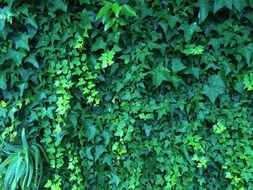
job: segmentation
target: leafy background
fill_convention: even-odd
[[[0,154],[0,182],[5,189],[49,189],[53,190],[68,189],[77,190],[92,189],[145,189],[149,190],[158,189],[253,189],[252,109],[253,71],[252,59],[253,45],[253,0],[247,0],[154,0],[128,0],[108,1],[93,0],[51,1],[1,0],[0,6],[0,117],[2,150]]]

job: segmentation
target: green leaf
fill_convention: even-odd
[[[22,34],[15,42],[15,49],[17,50],[19,48],[24,49],[28,51],[29,51],[30,47],[29,49],[29,44],[28,40],[30,37],[30,36],[26,34]]]
[[[17,163],[15,174],[15,177],[13,182],[15,183],[14,186],[16,186],[21,178],[24,174],[24,168],[25,170],[24,163],[22,157],[19,157]]]
[[[19,161],[18,157],[17,159],[16,159],[12,162],[9,164],[9,166],[6,171],[4,181],[4,185],[7,190],[8,188],[8,186],[12,184],[15,176],[15,172],[17,165]],[[15,187],[15,183],[14,181],[14,185]],[[13,188],[12,190],[14,190]]]
[[[81,5],[84,4],[90,4],[91,3],[90,0],[79,0],[79,1]]]
[[[162,176],[163,175],[156,175],[155,183],[158,185],[163,185],[165,181],[164,180]]]
[[[68,6],[67,2],[66,2],[62,0],[55,0],[50,2],[54,5],[53,6],[51,10],[54,12],[58,10],[63,10],[61,11],[67,12],[67,6]]]
[[[87,133],[86,134],[88,135],[86,135],[88,139],[89,142],[90,140],[91,142],[92,138],[93,140],[96,134],[97,129],[96,128],[94,125],[91,125],[87,127]]]
[[[233,0],[233,5],[239,12],[243,10],[246,6],[247,5],[245,0]]]
[[[114,13],[116,17],[118,17],[121,9],[120,8],[119,4],[117,2],[113,4],[111,9],[113,13]]]
[[[157,87],[160,86],[163,81],[169,81],[170,77],[170,72],[171,74],[170,70],[169,70],[160,63],[156,68],[151,71],[152,79],[153,84]]]
[[[137,16],[136,13],[133,8],[128,5],[122,5],[121,8],[121,13],[126,16]]]
[[[230,9],[232,9],[232,0],[216,0],[214,1],[214,5],[213,12],[215,13],[224,7],[226,7]]]
[[[202,30],[197,24],[196,22],[193,23],[189,25],[187,24],[183,24],[177,29],[179,30],[183,30],[184,32],[184,37],[186,42],[189,42],[192,38],[193,34],[196,33],[201,32]]]
[[[225,92],[225,85],[222,79],[217,75],[213,75],[208,78],[208,85],[204,85],[203,91],[203,95],[204,94],[209,98],[212,103],[214,103],[217,97]]]
[[[77,126],[78,117],[78,113],[73,111],[72,110],[69,114],[69,119],[71,123],[72,126],[75,127]]]
[[[12,17],[14,16],[11,11],[10,6],[6,6],[2,8],[0,8],[0,31],[4,29],[5,25],[5,23],[6,21],[11,23],[12,21]]]
[[[124,134],[123,127],[118,127],[116,133],[115,131],[114,136],[117,136],[122,137]]]
[[[207,0],[198,0],[197,6],[199,7],[199,11],[198,15],[199,23],[200,23],[204,22],[207,17],[209,12],[211,9],[209,5],[209,2],[211,1]]]
[[[23,95],[24,90],[26,89],[28,85],[26,84],[28,83],[22,83],[17,85],[20,91],[20,95],[18,96],[22,97]]]
[[[2,73],[0,76],[0,88],[4,90],[6,90],[7,86],[6,75],[6,73]]]
[[[107,31],[109,29],[115,24],[116,20],[114,17],[113,19],[111,19],[105,23],[104,30],[105,31]]]
[[[105,145],[109,144],[109,143],[111,139],[111,134],[106,131],[103,131],[101,135],[103,137]]]
[[[188,68],[186,71],[186,73],[191,74],[197,79],[199,79],[199,77],[201,73],[201,69],[198,67],[190,67],[192,68]]]
[[[199,55],[203,54],[204,50],[204,46],[200,45],[192,44],[187,44],[185,47],[185,48],[182,52],[188,56],[189,55]]]
[[[110,179],[109,184],[113,184],[117,186],[118,186],[121,180],[120,179],[116,174],[112,174],[111,178]]]
[[[238,52],[242,55],[243,55],[246,60],[247,65],[250,65],[251,60],[252,60],[253,44],[253,43],[251,43],[246,46],[240,47],[238,48]]]
[[[96,16],[96,19],[94,20],[98,20],[107,14],[110,9],[111,9],[112,5],[113,4],[106,4],[106,5],[102,7],[99,11]]]
[[[184,64],[183,64],[179,58],[176,58],[172,59],[172,71],[176,73],[186,68]]]
[[[160,20],[162,21],[159,21],[159,24],[163,30],[165,34],[167,33],[168,29],[168,22],[164,20]]]
[[[25,134],[25,128],[23,128],[21,134],[22,144],[23,148],[27,148],[28,149],[29,148],[27,140]]]
[[[169,15],[167,19],[168,20],[168,24],[172,30],[172,27],[173,29],[175,25],[179,22],[180,22],[180,20],[178,16],[179,15],[171,16],[173,15]]]
[[[35,17],[27,17],[25,21],[25,24],[29,24],[36,29],[38,29],[38,26],[34,18]]]
[[[23,52],[17,51],[10,49],[12,50],[9,50],[7,54],[10,60],[11,58],[17,66],[20,66],[22,63],[23,58],[27,55]]]
[[[106,44],[103,39],[102,37],[98,37],[95,42],[92,46],[91,50],[94,51],[96,51],[100,49],[105,49],[106,48]]]
[[[0,20],[0,31],[4,29],[5,25],[5,20],[1,19]]]
[[[85,155],[89,160],[93,160],[92,149],[92,147],[87,147],[85,150]]]
[[[18,155],[14,154],[11,156],[10,156],[3,161],[1,162],[0,167],[0,173],[2,176],[3,172],[7,171],[6,170],[6,166],[18,159]]]
[[[152,128],[148,125],[145,124],[144,126],[144,130],[147,137],[149,137],[152,130]]]
[[[39,68],[39,65],[35,56],[35,54],[30,54],[29,56],[25,58],[24,62],[29,63],[31,63],[35,68]]]
[[[95,154],[95,161],[99,159],[99,157],[106,151],[106,147],[105,149],[104,145],[98,145],[97,147],[96,145]]]
[[[45,106],[42,110],[42,118],[46,116],[51,119],[54,119],[54,115],[53,112],[55,109],[55,107],[48,107],[46,110]]]

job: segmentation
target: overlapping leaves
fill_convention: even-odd
[[[1,138],[12,151],[0,151],[2,177],[0,181],[4,188],[14,189],[20,186],[24,189],[37,188],[41,177],[41,189],[207,189],[252,189],[252,114],[251,103],[253,85],[252,74],[252,20],[253,4],[251,0],[234,1],[230,0],[166,1],[146,1],[124,0],[117,1],[85,0],[68,1],[64,0],[34,2],[10,0],[0,2],[0,123]],[[43,174],[32,175],[41,172],[42,165],[47,168]],[[42,156],[44,148],[49,162]],[[21,131],[24,126],[26,131],[26,139]]]

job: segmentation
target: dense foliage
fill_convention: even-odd
[[[0,166],[0,185],[3,190],[27,189],[76,190],[106,190],[141,189],[154,190],[164,189],[189,190],[205,189],[210,190],[240,190],[253,189],[253,146],[252,142],[253,128],[253,112],[252,108],[253,90],[253,0],[105,0],[50,0],[0,0],[0,129],[1,139]]]

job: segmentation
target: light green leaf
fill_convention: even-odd
[[[108,13],[108,11],[112,8],[112,4],[106,4],[106,5],[102,7],[99,11],[96,16],[96,19],[94,20],[98,20]]]
[[[115,24],[116,20],[114,17],[113,19],[109,19],[105,24],[104,29],[104,31],[107,31],[109,29]]]
[[[114,13],[116,17],[118,17],[121,9],[120,8],[119,4],[117,2],[113,4],[111,9],[113,13]]]
[[[204,46],[200,45],[192,44],[187,44],[185,47],[185,48],[182,52],[188,56],[189,55],[199,55],[203,54],[204,50]]]
[[[126,16],[137,16],[136,13],[133,8],[128,5],[122,5],[121,8],[121,13]]]
[[[116,132],[113,134],[116,136],[122,137],[124,134],[123,128],[122,127],[118,127]]]

